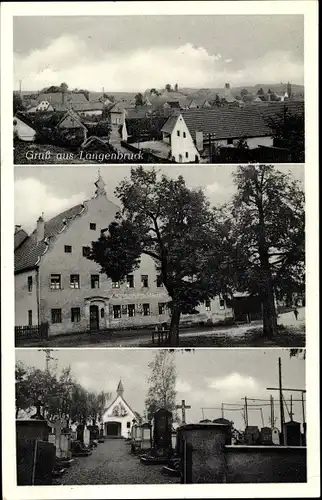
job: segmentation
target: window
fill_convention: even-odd
[[[28,281],[28,292],[32,292],[33,280],[32,276],[28,276],[27,283]]]
[[[119,281],[115,281],[117,282],[112,282],[112,288],[119,288],[120,286],[120,285]]]
[[[127,428],[129,429],[131,426],[131,422],[127,422]]]
[[[74,322],[79,322],[80,320],[80,308],[78,307],[74,307],[76,308],[71,308],[71,321]]]
[[[99,275],[95,274],[96,275],[91,275],[91,287],[92,289],[96,289],[99,288]]]
[[[113,305],[113,315],[114,319],[118,319],[121,318],[121,306],[119,305]]]
[[[80,287],[80,279],[78,274],[74,274],[70,275],[70,287],[74,289],[79,289]]]
[[[183,137],[186,138],[186,132],[183,132]]]
[[[148,287],[148,275],[141,275],[141,286],[144,287]]]
[[[233,145],[233,139],[227,139],[227,145]]]
[[[210,300],[206,300],[205,303],[206,312],[207,311],[211,311],[211,304]]]
[[[96,230],[96,223],[90,223],[90,230]]]
[[[180,136],[180,130],[177,130],[177,136]]]
[[[105,312],[104,308],[101,308],[100,313],[102,320],[105,316]]]
[[[225,307],[225,301],[224,299],[220,299],[219,302],[220,309],[224,309]]]
[[[128,316],[130,317],[134,317],[135,315],[135,305],[133,304],[128,304]]]
[[[31,326],[32,326],[32,310],[28,310],[28,325]]]
[[[187,151],[185,154],[186,159],[187,158],[189,158],[189,153]]]
[[[145,316],[149,316],[150,314],[150,304],[143,304],[143,315]]]
[[[67,253],[72,253],[72,246],[68,245],[65,245],[64,248],[64,252]]]
[[[157,275],[157,287],[163,287],[162,277],[159,275]]]
[[[51,309],[51,322],[54,323],[61,323],[62,321],[62,316],[61,309]]]
[[[90,254],[90,247],[86,246],[87,247],[82,247],[82,251],[83,257],[88,257]]]
[[[52,290],[61,289],[61,275],[59,274],[51,274],[50,283],[50,287]]]
[[[127,287],[130,288],[134,288],[134,276],[132,275],[127,275]]]
[[[166,304],[164,303],[159,303],[158,306],[159,311],[159,315],[161,315],[165,314],[166,306]]]

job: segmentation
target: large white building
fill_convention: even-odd
[[[154,260],[146,255],[142,255],[139,268],[127,276],[125,282],[114,282],[105,275],[100,273],[100,266],[87,258],[92,242],[98,239],[103,228],[107,228],[120,208],[107,198],[104,181],[99,176],[94,197],[63,212],[45,222],[43,217],[39,217],[36,229],[29,235],[20,227],[16,227],[15,240],[15,326],[49,324],[49,336],[68,333],[139,327],[151,327],[155,325],[169,322],[169,313],[167,305],[170,299],[163,285],[158,278],[158,274]],[[232,310],[226,306],[225,301],[217,297],[199,306],[199,314],[191,315],[182,315],[181,323],[216,323],[232,315]]]

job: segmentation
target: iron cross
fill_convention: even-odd
[[[181,405],[176,405],[176,409],[181,409],[182,411],[182,424],[185,424],[186,422],[186,414],[185,410],[191,408],[191,406],[185,404],[185,400],[182,400],[182,401]]]

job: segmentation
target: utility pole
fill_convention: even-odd
[[[45,358],[46,368],[46,372],[49,372],[49,364],[50,360],[52,360],[56,359],[49,354],[55,350],[51,349],[38,349],[39,352],[45,352],[46,356]]]
[[[222,403],[221,406],[221,413],[223,420],[224,418],[224,403]]]
[[[248,414],[247,401],[247,397],[244,398],[245,402],[245,419],[246,427],[248,427]]]
[[[270,395],[271,414],[271,428],[275,427],[274,426],[275,421],[274,410],[274,400],[272,395]]]
[[[279,387],[280,407],[280,411],[281,431],[281,439],[283,445],[284,443],[284,410],[283,401],[282,382],[282,374],[281,359],[279,356],[278,360],[279,378]]]

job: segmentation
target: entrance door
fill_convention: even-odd
[[[97,305],[91,305],[90,308],[90,329],[91,331],[95,331],[99,330],[99,309]]]
[[[108,422],[105,424],[106,428],[106,435],[109,436],[121,436],[121,422]]]

